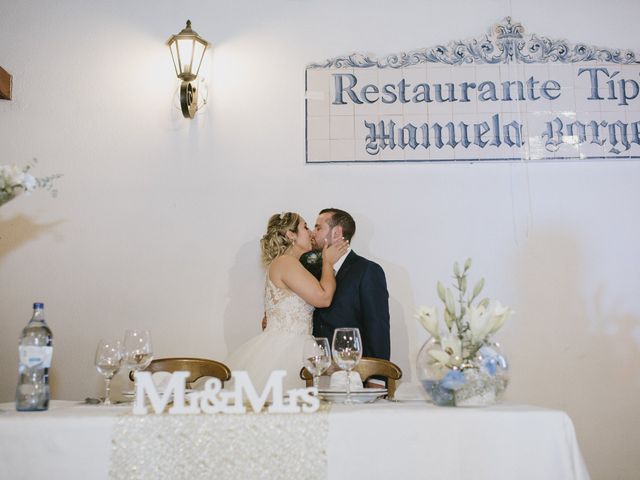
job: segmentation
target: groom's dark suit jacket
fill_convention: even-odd
[[[325,337],[332,341],[334,329],[342,327],[359,327],[363,343],[363,356],[390,359],[390,335],[388,293],[384,271],[379,265],[350,251],[336,276],[337,287],[331,305],[326,308],[316,308],[313,315],[313,335],[319,337]]]

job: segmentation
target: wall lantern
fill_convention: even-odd
[[[197,110],[197,90],[194,82],[197,77],[204,55],[209,43],[198,35],[191,27],[191,21],[187,19],[186,27],[177,34],[171,36],[167,42],[171,52],[176,74],[182,81],[180,89],[180,99],[182,114],[187,118],[193,118]]]

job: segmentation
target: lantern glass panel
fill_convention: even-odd
[[[169,46],[176,74],[179,77],[181,74],[180,60],[177,47],[177,42],[173,41]]]
[[[193,62],[193,66],[195,67],[195,71],[192,73],[197,76],[202,62],[207,45],[202,43],[199,41],[194,41]]]
[[[194,41],[193,38],[187,38],[185,39],[179,39],[176,41],[178,54],[180,59],[180,73],[183,75],[191,75],[192,73]]]

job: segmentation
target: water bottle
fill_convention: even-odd
[[[33,315],[27,326],[23,329],[19,344],[19,378],[16,393],[16,411],[38,411],[47,410],[50,398],[49,373],[52,356],[52,333],[44,320],[44,303],[33,303]]]

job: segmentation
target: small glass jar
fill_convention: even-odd
[[[439,363],[428,353],[434,349],[441,349],[440,342],[432,337],[423,346],[420,350],[417,357],[417,375],[422,385],[429,397],[436,405],[445,406],[486,406],[494,404],[499,401],[507,386],[509,378],[508,363],[498,343],[491,341],[485,342],[476,352],[472,358],[465,361],[460,361],[459,367],[448,368]]]

